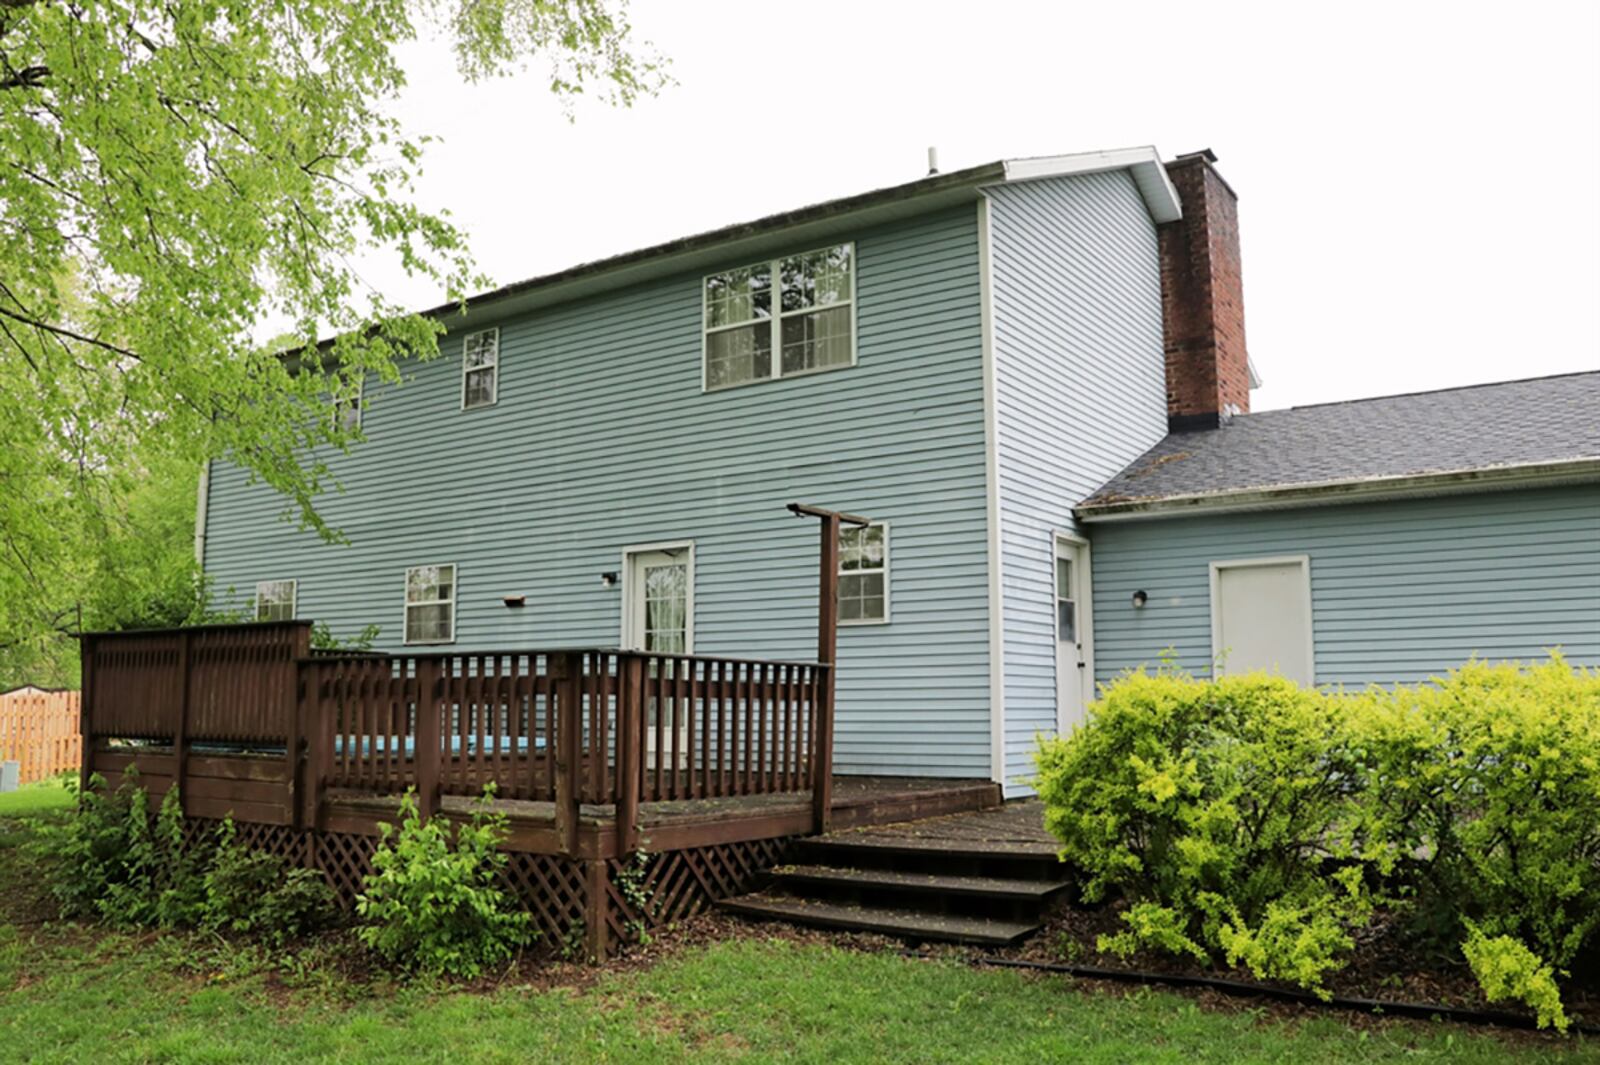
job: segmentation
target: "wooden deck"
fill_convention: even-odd
[[[637,823],[639,847],[649,852],[731,844],[751,840],[803,836],[812,830],[812,795],[807,791],[789,794],[769,794],[694,800],[670,800],[640,804]],[[838,775],[833,778],[832,823],[842,827],[881,826],[913,819],[992,807],[1000,803],[998,785],[987,780]],[[507,816],[511,831],[510,845],[520,850],[554,853],[557,846],[555,803],[525,800],[495,800],[490,807]],[[400,798],[351,792],[330,792],[324,820],[329,830],[375,835],[379,823],[394,820]],[[615,805],[585,804],[578,809],[578,858],[612,858],[626,856],[618,840]],[[444,796],[440,813],[453,818],[469,818],[476,802],[464,796]]]
[[[606,649],[575,649],[404,654],[313,654],[306,621],[83,636],[83,775],[100,774],[113,789],[134,776],[155,802],[175,787],[191,833],[206,833],[229,817],[245,842],[322,871],[347,904],[360,891],[383,825],[395,821],[403,795],[412,794],[423,816],[462,821],[492,784],[494,807],[508,817],[508,882],[550,936],[565,937],[581,926],[592,953],[602,957],[637,929],[674,921],[745,890],[800,837],[837,828],[870,827],[998,804],[999,787],[990,781],[835,776],[832,771],[833,667],[826,662],[782,662]],[[633,888],[643,862],[645,908]]]

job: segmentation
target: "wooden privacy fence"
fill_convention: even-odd
[[[641,803],[811,792],[814,821],[825,825],[832,767],[832,667],[822,664],[597,649],[425,654],[311,654],[308,622],[285,622],[83,637],[87,741],[94,744],[130,740],[170,747],[171,778],[186,801],[190,753],[199,752],[210,774],[221,756],[247,751],[281,761],[270,782],[253,767],[251,797],[208,776],[202,783],[220,797],[282,805],[281,824],[318,827],[328,793],[396,795],[414,787],[424,816],[437,812],[443,796],[477,796],[492,781],[500,798],[550,803],[562,853],[574,853],[582,805],[613,806],[620,848],[634,849]]]
[[[24,784],[46,779],[64,771],[77,771],[81,761],[81,737],[79,731],[80,693],[75,691],[12,692],[0,696],[0,761],[14,760],[20,762],[20,782]]]

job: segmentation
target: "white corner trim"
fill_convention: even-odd
[[[1307,665],[1311,675],[1311,685],[1315,686],[1317,674],[1315,657],[1314,618],[1311,579],[1311,559],[1309,553],[1221,560],[1212,560],[1209,564],[1209,600],[1212,671],[1224,649],[1219,646],[1222,628],[1219,588],[1221,570],[1273,566],[1296,565],[1300,567],[1304,585],[1304,625]]]
[[[1116,150],[1010,160],[1004,162],[1006,183],[1126,169],[1130,171],[1153,219],[1157,224],[1175,221],[1182,217],[1181,201],[1154,146],[1143,146]]]
[[[994,334],[992,241],[989,197],[981,192],[977,202],[980,278],[981,349],[985,443],[985,467],[989,635],[991,759],[991,778],[1004,788],[1006,783],[1004,688],[1004,621],[999,454],[999,435]]]
[[[207,459],[202,466],[198,482],[194,542],[195,561],[200,570],[204,572],[209,505],[211,461]]]

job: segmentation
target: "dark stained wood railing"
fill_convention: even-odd
[[[634,843],[639,803],[811,791],[815,781],[819,711],[825,704],[827,667],[816,664],[604,650],[573,650],[310,658],[300,663],[308,754],[308,794],[330,788],[370,794],[398,794],[415,787],[423,813],[432,814],[443,795],[477,796],[492,782],[499,797],[554,803],[558,833],[571,837],[581,804],[614,805],[621,839]]]
[[[245,746],[283,750],[282,782],[293,792],[300,743],[298,703],[298,662],[310,653],[310,622],[292,621],[243,625],[199,626],[175,630],[85,634],[81,637],[83,774],[87,778],[96,744],[105,739],[142,740],[170,744],[175,755],[173,778],[187,804],[187,768],[190,751],[197,744],[216,749]]]
[[[174,782],[183,788],[189,751],[198,745],[205,754],[247,749],[283,758],[278,794],[288,796],[283,823],[316,826],[327,794],[398,795],[415,788],[424,815],[436,813],[444,796],[478,796],[492,783],[499,798],[550,803],[562,850],[573,851],[581,806],[613,807],[622,849],[636,846],[640,804],[807,792],[831,769],[831,667],[823,664],[595,649],[404,654],[316,652],[309,648],[309,623],[287,622],[83,636],[85,773],[98,741],[132,740],[171,746]]]

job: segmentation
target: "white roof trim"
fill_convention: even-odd
[[[1600,480],[1600,457],[1404,475],[1389,475],[1271,487],[1228,490],[1151,499],[1083,506],[1074,509],[1076,520],[1086,523],[1105,523],[1343,503],[1439,495],[1473,491],[1548,486]]]
[[[1007,183],[1126,169],[1130,170],[1155,223],[1176,221],[1182,217],[1181,201],[1154,146],[1142,146],[1126,149],[1009,160],[1003,162]]]

